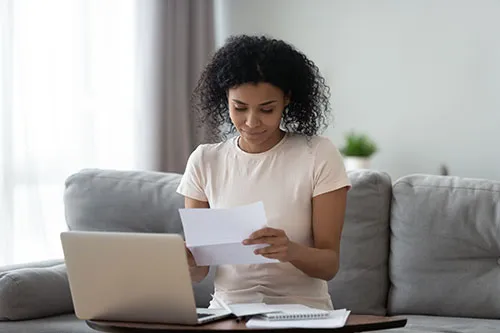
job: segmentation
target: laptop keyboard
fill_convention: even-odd
[[[203,318],[205,317],[212,316],[212,314],[202,313],[197,313],[198,318]]]

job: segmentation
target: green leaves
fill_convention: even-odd
[[[372,140],[365,134],[361,134],[351,131],[345,137],[346,142],[344,148],[340,149],[341,153],[345,156],[365,157],[369,157],[375,153],[378,149],[376,143]]]

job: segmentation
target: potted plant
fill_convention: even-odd
[[[355,131],[351,131],[345,135],[345,145],[340,150],[344,157],[344,162],[347,170],[360,169],[367,169],[370,167],[370,163],[372,155],[376,153],[378,150],[376,143],[372,140],[365,134],[357,133]]]

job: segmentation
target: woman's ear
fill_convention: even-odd
[[[291,93],[287,93],[284,98],[284,104],[285,108],[288,107],[289,103],[290,105],[291,97]]]

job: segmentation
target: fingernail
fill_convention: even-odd
[[[242,243],[245,245],[246,245],[250,242],[248,240],[244,240]]]

